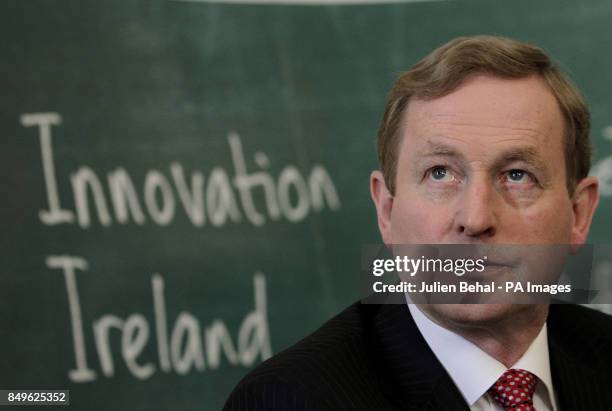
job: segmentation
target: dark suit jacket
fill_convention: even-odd
[[[318,330],[293,346],[261,364],[240,382],[227,400],[224,410],[469,410],[462,396],[419,332],[406,305],[368,305],[356,303],[326,323]],[[572,305],[551,305],[548,320],[549,349],[554,386],[562,411],[612,411],[612,317],[580,306]]]

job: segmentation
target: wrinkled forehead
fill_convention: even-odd
[[[468,145],[472,142],[479,145],[501,142],[527,144],[547,150],[554,148],[563,149],[564,121],[557,100],[541,78],[535,76],[519,79],[504,79],[482,75],[467,80],[455,91],[445,96],[428,100],[414,99],[409,102],[402,122],[403,140],[408,139],[410,145],[427,145],[434,136],[442,136],[448,139],[456,139],[457,144]]]

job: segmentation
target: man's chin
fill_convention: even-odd
[[[426,315],[435,322],[446,328],[487,326],[509,318],[530,308],[526,305],[504,304],[427,304],[419,306]]]

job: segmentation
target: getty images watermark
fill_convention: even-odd
[[[612,245],[583,245],[579,247],[565,244],[529,245],[403,244],[390,246],[376,245],[364,246],[362,251],[361,282],[363,301],[367,303],[384,304],[404,304],[407,298],[416,303],[455,304],[495,304],[500,303],[521,304],[554,303],[605,304],[612,303]]]

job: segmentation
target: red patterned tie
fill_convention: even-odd
[[[508,369],[487,392],[507,411],[535,411],[533,403],[533,397],[538,380],[536,376],[526,370],[518,369]]]

